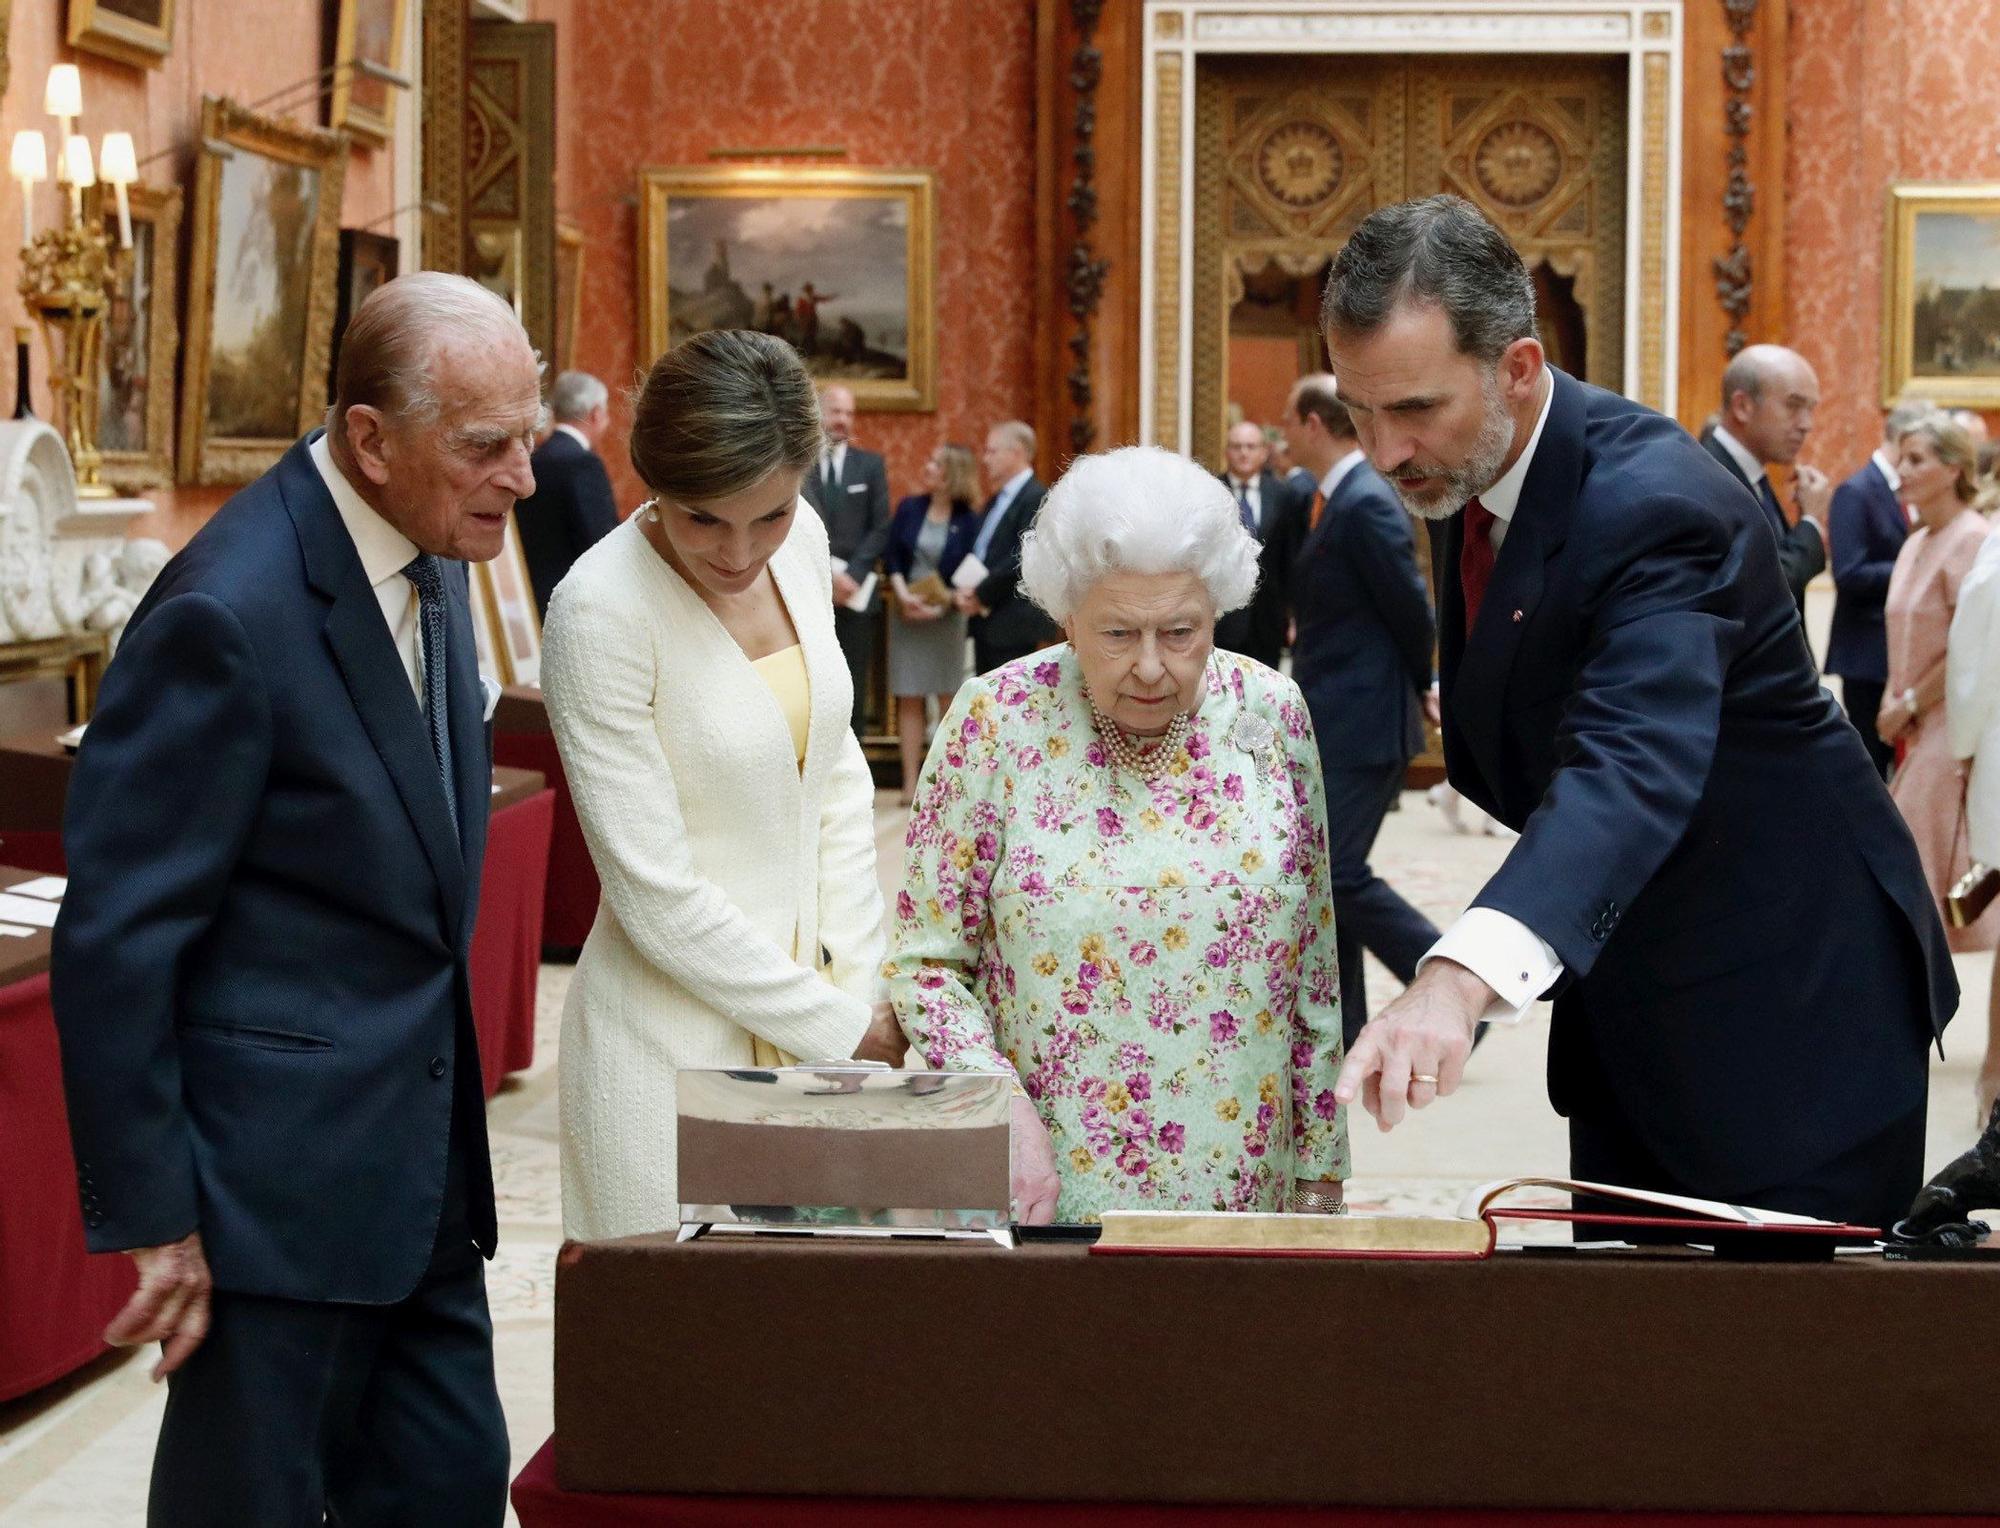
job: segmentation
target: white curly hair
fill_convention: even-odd
[[[1061,625],[1094,583],[1110,573],[1185,573],[1201,579],[1219,615],[1248,605],[1257,584],[1259,544],[1240,521],[1238,505],[1224,484],[1191,459],[1154,446],[1131,446],[1077,458],[1050,492],[1024,542],[1021,557],[1022,586],[1030,598]]]

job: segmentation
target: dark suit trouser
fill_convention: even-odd
[[[1362,950],[1372,951],[1405,984],[1415,975],[1417,963],[1439,936],[1439,929],[1373,872],[1368,860],[1385,815],[1403,787],[1404,763],[1353,768],[1323,768],[1328,834],[1328,869],[1335,914],[1343,1029],[1346,1043],[1351,1045],[1368,1017]]]
[[[1906,1215],[1923,1181],[1927,1101],[1870,1139],[1793,1180],[1746,1193],[1740,1199],[1749,1206],[1877,1227],[1884,1231]],[[1575,1178],[1706,1198],[1717,1197],[1700,1187],[1686,1185],[1661,1166],[1615,1115],[1570,1119],[1571,1175]],[[1585,1197],[1577,1207],[1632,1214],[1634,1206]],[[1675,1242],[1688,1240],[1687,1233],[1675,1231],[1639,1239]],[[1584,1227],[1577,1228],[1577,1240],[1594,1239]]]
[[[442,1221],[430,1264],[413,1295],[390,1306],[337,1305],[219,1292],[214,1297],[209,1335],[173,1377],[153,1467],[148,1521],[152,1528],[316,1528],[323,1522],[343,1528],[497,1528],[504,1518],[508,1480],[508,1439],[496,1387],[483,1263],[467,1225],[461,1151],[454,1140]]]
[[[852,727],[857,736],[864,736],[869,683],[881,620],[880,608],[859,614],[837,605],[834,611],[836,637],[847,662],[853,687]]]
[[[1880,775],[1886,780],[1894,763],[1894,747],[1880,738],[1875,725],[1885,689],[1885,682],[1843,678],[1843,705],[1850,721],[1860,735],[1866,750]]]

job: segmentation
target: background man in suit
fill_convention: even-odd
[[[1036,437],[1030,425],[1009,420],[991,427],[981,457],[988,482],[999,485],[985,507],[971,553],[989,572],[977,586],[956,595],[957,608],[969,616],[977,672],[985,673],[1060,639],[1054,623],[1019,590],[1021,541],[1038,513],[1047,489],[1032,471]]]
[[[1843,704],[1879,773],[1886,779],[1894,761],[1894,747],[1881,739],[1875,726],[1888,671],[1883,607],[1891,574],[1911,524],[1898,495],[1900,481],[1893,453],[1903,433],[1934,406],[1922,401],[1904,401],[1888,412],[1885,421],[1885,447],[1875,450],[1868,461],[1833,491],[1830,513],[1833,573],[1837,594],[1824,669],[1842,678]]]
[[[1430,598],[1415,558],[1414,540],[1403,504],[1365,459],[1331,374],[1305,376],[1292,388],[1284,423],[1297,462],[1317,479],[1306,534],[1290,569],[1294,618],[1293,675],[1306,697],[1322,762],[1344,1030],[1351,1045],[1367,1017],[1362,951],[1371,950],[1405,984],[1438,936],[1437,928],[1374,873],[1367,860],[1386,812],[1402,788],[1408,761],[1423,748],[1426,715],[1435,716],[1431,688],[1434,631]]]
[[[555,425],[532,459],[535,491],[517,507],[516,518],[540,615],[545,618],[550,595],[581,554],[618,524],[615,495],[598,449],[609,427],[608,391],[604,383],[590,374],[570,370],[559,375],[550,390],[549,409]]]
[[[827,528],[830,553],[836,564],[833,576],[836,635],[850,670],[854,695],[851,725],[859,735],[863,730],[882,605],[879,587],[863,611],[847,607],[888,546],[891,512],[885,466],[882,456],[852,443],[856,404],[850,388],[832,383],[820,391],[821,416],[827,443],[818,468],[805,476],[801,495],[818,511]]]
[[[1259,584],[1250,605],[1224,615],[1216,623],[1215,643],[1223,648],[1246,655],[1275,668],[1281,661],[1290,613],[1283,570],[1304,531],[1303,520],[1294,492],[1268,466],[1269,448],[1262,426],[1243,420],[1230,428],[1224,441],[1228,468],[1220,477],[1237,501],[1240,520],[1261,543]]]
[[[1454,1089],[1480,1017],[1512,1018],[1546,990],[1557,994],[1548,1055],[1551,1099],[1568,1120],[1575,1175],[1883,1226],[1904,1212],[1921,1181],[1928,1043],[1957,1007],[1958,988],[1912,838],[1800,642],[1762,511],[1676,423],[1545,366],[1529,276],[1516,250],[1471,204],[1443,195],[1376,211],[1359,226],[1332,266],[1322,315],[1340,390],[1373,463],[1431,528],[1438,579],[1445,752],[1452,784],[1521,834],[1501,868],[1350,1051],[1335,1095],[1362,1101],[1385,1127]]]
[[[497,1234],[467,967],[486,835],[491,769],[463,561],[495,557],[516,500],[533,491],[530,454],[541,411],[538,361],[509,306],[468,279],[424,272],[389,282],[366,298],[345,335],[330,419],[222,508],[163,572],[129,625],[75,766],[65,825],[70,884],[55,932],[51,980],[89,1246],[135,1256],[140,1287],[106,1334],[116,1344],[162,1341],[171,1385],[153,1469],[150,1521],[158,1525],[500,1524],[509,1452],[495,1384],[483,1268]]]
[[[1803,624],[1805,586],[1826,564],[1831,487],[1824,473],[1810,466],[1798,466],[1795,475],[1797,511],[1786,514],[1765,470],[1772,463],[1793,464],[1809,433],[1820,394],[1816,373],[1801,355],[1781,346],[1763,344],[1746,347],[1727,365],[1722,382],[1722,414],[1705,444],[1707,451],[1756,497],[1778,541],[1780,571]]]

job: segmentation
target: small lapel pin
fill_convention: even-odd
[[[1522,609],[1515,609],[1512,613],[1512,622],[1519,623],[1524,619],[1524,613]]]

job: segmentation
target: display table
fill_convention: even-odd
[[[898,1497],[940,1523],[959,1519],[936,1504],[1034,1502],[1673,1512],[1946,1514],[2000,1511],[2000,1478],[1979,1355],[2000,1350],[2000,1269],[1962,1264],[1890,1265],[1872,1257],[1817,1264],[1745,1264],[1688,1256],[1588,1256],[1560,1250],[1471,1263],[1091,1256],[1081,1248],[922,1243],[898,1246],[656,1237],[564,1248],[557,1274],[554,1484],[540,1464],[523,1475],[516,1498],[524,1528],[586,1519],[560,1515],[570,1493],[653,1493],[652,1515],[589,1522],[875,1522]],[[804,1498],[787,1517],[757,1516],[749,1495]]]
[[[0,937],[0,1402],[58,1379],[106,1350],[100,1335],[137,1284],[130,1258],[87,1253],[64,1101],[57,1036],[49,1000],[49,934],[39,929],[26,938]],[[0,866],[0,889],[35,878],[36,871]]]
[[[555,795],[554,819],[549,859],[542,943],[551,949],[576,950],[586,941],[598,907],[600,886],[567,785],[540,688],[513,685],[504,691],[493,716],[495,762],[542,771]]]

